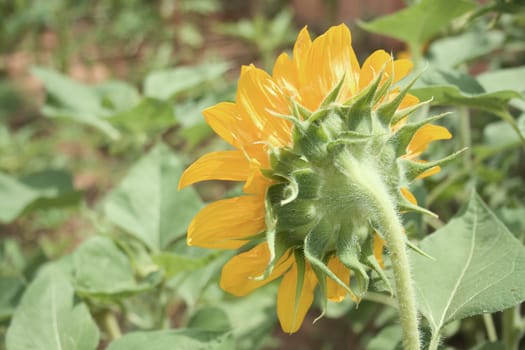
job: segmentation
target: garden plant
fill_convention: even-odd
[[[447,349],[516,350],[525,348],[525,128],[525,2],[521,0],[426,0],[401,2],[397,12],[334,22],[345,0],[320,2],[332,17],[311,24],[299,17],[295,1],[266,1],[239,11],[245,2],[212,1],[17,1],[0,5],[2,28],[0,39],[0,87],[0,350],[320,349],[427,350]],[[20,76],[15,63],[27,60]]]

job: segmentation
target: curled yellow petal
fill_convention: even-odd
[[[234,150],[232,151],[223,151],[208,153],[201,157],[185,170],[180,179],[179,184],[179,190],[194,183],[207,180],[245,181],[250,175],[250,166],[249,162],[241,151]]]
[[[214,202],[203,208],[194,218],[189,226],[187,236],[187,243],[191,246],[197,246],[205,248],[228,249],[235,249],[241,247],[246,243],[245,239],[257,234],[265,228],[265,221],[264,198],[257,196],[241,196]]]
[[[415,205],[417,205],[417,201],[415,197],[409,189],[405,187],[403,187],[399,189],[404,198],[408,200],[410,202]]]
[[[275,267],[269,276],[264,280],[259,279],[264,273],[270,261],[270,253],[267,242],[260,244],[249,250],[235,256],[224,265],[221,276],[220,285],[222,289],[236,296],[243,296],[262,286],[267,284],[280,276],[288,270],[293,262],[293,258],[287,253],[276,263]]]
[[[383,252],[384,247],[385,243],[381,236],[376,233],[374,234],[373,243],[373,253],[380,266],[380,267],[384,269]]]
[[[332,256],[328,262],[328,266],[331,271],[343,282],[349,285],[350,281],[350,270],[344,266],[337,256]],[[328,300],[335,302],[341,302],[346,297],[347,291],[340,285],[331,278],[327,277],[327,296]]]
[[[416,179],[422,179],[436,174],[440,172],[441,171],[441,167],[439,165],[434,167],[433,167],[425,171],[418,176],[417,177]]]
[[[383,69],[387,75],[391,73],[392,67],[392,57],[386,51],[382,50],[377,50],[370,55],[365,61],[362,66],[359,77],[359,86],[360,90],[366,88],[375,78]]]
[[[448,130],[444,127],[436,125],[430,124],[425,124],[416,131],[407,147],[407,157],[414,157],[420,154],[426,150],[431,142],[438,140],[450,139],[452,136]]]
[[[284,276],[279,287],[277,301],[277,310],[279,321],[284,332],[293,333],[297,331],[300,327],[308,310],[313,302],[314,294],[314,290],[317,282],[313,271],[309,265],[306,266],[302,288],[298,294],[298,273],[296,264],[293,264],[291,269]],[[297,295],[299,295],[299,299],[295,300]]]

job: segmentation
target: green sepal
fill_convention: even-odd
[[[407,246],[414,251],[422,256],[434,261],[436,261],[436,259],[427,253],[422,250],[413,243],[407,238],[406,241]]]
[[[350,231],[346,230],[341,230],[338,236],[336,247],[336,254],[345,267],[349,268],[353,272],[354,276],[357,280],[357,284],[358,290],[352,292],[358,302],[368,289],[369,279],[365,266],[360,261],[361,249],[359,244]]]
[[[382,79],[384,72],[385,71],[381,71],[375,79],[364,89],[345,103],[343,104],[355,110],[366,110],[370,109],[373,105],[374,101],[374,96],[375,96]]]
[[[305,272],[306,268],[305,259],[303,254],[300,249],[295,249],[294,252],[297,269],[297,281],[295,301],[293,319],[295,319],[297,312],[301,294],[303,288],[305,276]]]
[[[326,274],[320,269],[316,266],[312,264],[312,268],[317,278],[319,285],[320,296],[321,302],[321,314],[314,319],[313,323],[315,323],[319,320],[324,317],[325,314],[328,307],[328,296],[327,289]]]
[[[294,170],[308,168],[309,166],[308,162],[299,155],[288,148],[276,148],[271,150],[269,157],[271,170],[265,170],[264,175],[271,178],[283,178],[288,180],[289,176]]]
[[[358,94],[350,99],[341,109],[343,117],[346,123],[346,130],[351,130],[362,133],[367,133],[371,132],[372,127],[372,122],[371,113],[374,101],[374,97],[380,84],[383,72],[381,72],[376,79]]]
[[[388,102],[382,104],[377,110],[378,119],[386,126],[389,127],[396,123],[392,122],[397,111],[400,105],[407,94],[419,77],[420,77],[421,73],[418,73],[415,78],[410,81],[408,85],[404,87],[394,99]]]
[[[324,275],[322,279],[325,284],[326,277],[333,279],[338,284],[344,288],[350,295],[355,296],[355,294],[348,285],[343,282],[338,276],[329,269],[326,263],[327,253],[328,248],[331,244],[330,239],[333,235],[333,225],[325,219],[321,219],[321,220],[306,237],[304,243],[304,252],[306,259]],[[321,279],[319,281],[321,284]]]
[[[343,74],[343,75],[336,86],[334,87],[326,97],[321,104],[319,108],[321,110],[325,108],[330,106],[330,104],[334,103],[339,95],[342,86],[345,79],[346,74]]]
[[[283,198],[287,198],[289,185],[285,183],[279,183],[270,186],[267,191],[267,204],[269,205],[272,215],[277,218],[275,225],[277,231],[286,231],[290,233],[294,232],[297,228],[311,223],[316,220],[317,214],[314,201],[308,200],[295,200],[289,203],[283,204]],[[302,238],[307,234],[305,233]]]
[[[401,110],[395,112],[394,116],[391,118],[390,123],[390,127],[394,126],[400,121],[425,105],[429,104],[432,100],[433,99],[430,99],[419,103],[412,106],[407,107]]]
[[[398,161],[403,170],[404,175],[405,173],[406,180],[410,182],[416,179],[420,175],[426,171],[436,166],[445,164],[457,158],[460,154],[466,150],[465,148],[439,160],[424,163],[418,162],[403,158],[399,158]]]
[[[299,189],[299,193],[298,195],[301,200],[307,199],[311,200],[320,198],[321,183],[321,179],[318,174],[309,168],[305,169],[299,169],[292,172],[291,176],[298,185]]]
[[[362,251],[361,255],[364,257],[364,261],[366,265],[377,273],[380,278],[385,284],[389,290],[390,294],[393,294],[393,289],[391,285],[389,280],[381,267],[374,254],[373,247],[374,235],[372,234],[367,237],[365,242],[362,246]]]
[[[401,212],[406,211],[412,211],[416,212],[436,218],[438,217],[438,215],[427,209],[414,204],[408,200],[399,192],[399,194],[397,197],[397,204],[398,208]]]
[[[399,128],[387,141],[389,144],[394,145],[397,157],[401,156],[406,154],[406,148],[410,143],[414,135],[421,127],[434,121],[440,119],[449,114],[450,113],[444,113],[439,115],[434,116],[412,123],[408,123]]]
[[[326,155],[325,143],[329,141],[329,137],[323,128],[315,123],[309,123],[308,127],[304,130],[299,131],[295,128],[292,135],[293,141],[293,150],[297,153],[304,155],[308,160],[316,160],[324,158]]]
[[[392,84],[392,78],[390,75],[383,84],[380,84],[380,86],[377,91],[373,99],[372,105],[376,105],[380,100],[382,98],[386,95],[390,88]]]
[[[292,107],[292,112],[294,116],[295,116],[297,120],[307,120],[311,117],[312,113],[312,112],[305,107],[303,106],[299,103],[293,98],[289,98],[289,101]]]

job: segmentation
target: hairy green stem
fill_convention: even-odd
[[[375,195],[380,213],[379,219],[385,240],[390,253],[395,283],[394,288],[398,303],[400,322],[403,332],[403,336],[404,346],[406,350],[420,350],[420,337],[415,296],[411,275],[406,245],[406,236],[399,215],[390,198],[384,193],[377,193],[383,191],[375,191]]]
[[[429,350],[438,350],[440,342],[441,337],[439,332],[437,332],[434,334],[433,332],[428,349]]]

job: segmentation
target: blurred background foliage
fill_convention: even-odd
[[[252,63],[269,70],[278,52],[290,49],[299,29],[306,24],[313,35],[344,21],[352,30],[354,48],[361,61],[379,47],[398,56],[411,56],[427,70],[416,90],[419,97],[435,96],[433,112],[449,111],[453,114],[443,121],[456,137],[450,142],[432,146],[436,158],[468,145],[463,161],[455,162],[414,190],[419,200],[440,215],[440,220],[429,220],[413,214],[406,217],[408,233],[420,239],[457,214],[473,185],[519,239],[525,237],[525,156],[520,140],[525,132],[523,92],[525,77],[525,19],[523,1],[464,1],[466,7],[456,14],[444,13],[437,22],[400,19],[384,17],[419,1],[263,0],[0,0],[0,343],[4,343],[6,331],[16,307],[44,307],[37,301],[19,306],[20,298],[29,285],[45,289],[45,283],[31,284],[39,267],[72,271],[72,280],[47,282],[71,287],[93,315],[100,330],[100,350],[121,332],[156,330],[182,327],[213,332],[233,330],[233,339],[220,339],[226,350],[233,342],[238,349],[347,349],[346,344],[355,344],[354,349],[393,349],[401,337],[391,299],[375,292],[356,309],[350,301],[331,305],[325,317],[312,326],[319,311],[309,314],[299,334],[285,336],[276,325],[274,306],[275,285],[238,300],[223,293],[216,284],[220,268],[230,254],[185,247],[185,226],[204,203],[240,190],[230,184],[208,182],[178,193],[177,180],[185,166],[207,151],[227,148],[207,127],[199,111],[220,101],[235,99],[235,83],[242,65]],[[468,349],[485,335],[481,316],[452,323],[446,330],[451,348]],[[136,344],[149,335],[136,333]],[[109,348],[127,348],[124,341]],[[41,273],[42,280],[53,274]],[[506,321],[499,313],[494,319]]]

